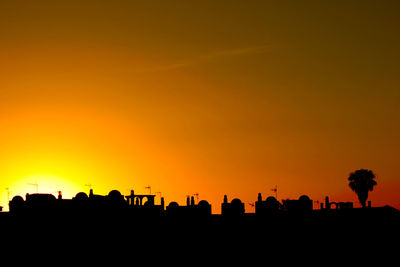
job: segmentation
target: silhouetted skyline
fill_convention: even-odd
[[[324,203],[320,203],[319,207],[315,209],[314,204],[312,199],[305,195],[301,195],[298,199],[284,199],[280,201],[273,196],[269,196],[264,199],[260,192],[255,201],[255,212],[246,212],[245,204],[240,199],[236,198],[229,201],[226,194],[221,203],[221,214],[212,213],[212,206],[207,200],[201,200],[196,203],[195,196],[187,196],[186,205],[181,205],[174,201],[166,205],[164,197],[160,197],[158,204],[155,200],[156,195],[148,194],[144,195],[136,194],[134,190],[130,190],[130,194],[123,195],[117,190],[112,190],[106,195],[101,195],[95,194],[92,188],[88,194],[81,192],[77,193],[72,199],[64,199],[60,190],[58,193],[57,199],[53,194],[39,193],[30,194],[26,193],[25,200],[20,196],[14,196],[9,203],[10,214],[17,215],[50,216],[67,214],[66,216],[74,215],[79,216],[86,216],[89,214],[104,214],[111,218],[116,214],[120,213],[140,219],[152,218],[165,216],[175,218],[180,218],[191,217],[202,218],[214,215],[221,215],[228,218],[235,218],[254,215],[260,217],[267,217],[271,218],[285,215],[308,216],[323,216],[335,214],[348,215],[357,214],[358,210],[364,210],[365,213],[378,209],[382,209],[382,207],[372,207],[371,200],[362,208],[354,208],[353,202],[334,202],[330,201],[328,195],[325,199]],[[389,215],[400,216],[400,211],[387,205],[383,208],[385,208]]]
[[[54,255],[55,264],[82,265],[87,261],[93,266],[107,263],[131,266],[143,259],[153,265],[202,264],[228,266],[242,262],[244,266],[287,264],[286,259],[294,260],[294,265],[364,265],[363,261],[382,263],[396,254],[400,221],[399,139],[400,135],[400,0],[291,0],[285,1],[199,0],[0,0],[0,207],[0,235],[2,244],[12,252],[2,251],[3,263],[26,258],[37,266]]]
[[[300,193],[322,203],[326,195],[337,201],[352,202],[358,207],[358,195],[351,191],[345,181],[352,171],[363,168],[373,169],[379,184],[368,198],[378,206],[389,204],[400,210],[400,181],[398,172],[400,144],[400,48],[399,20],[400,1],[387,0],[287,1],[244,1],[230,0],[210,1],[159,0],[145,1],[115,0],[111,1],[43,0],[5,1],[0,1],[0,204],[7,209],[8,196],[39,192],[55,194],[61,189],[65,198],[72,198],[79,192],[88,192],[90,183],[97,194],[106,195],[113,186],[125,195],[133,185],[138,194],[150,193],[145,187],[152,186],[152,192],[162,192],[163,196],[184,205],[187,196],[195,194],[213,204],[213,210],[219,212],[222,196],[240,199],[250,211],[258,193],[275,195],[273,189],[277,186],[279,199],[298,199]]]

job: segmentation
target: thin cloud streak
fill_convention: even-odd
[[[230,57],[253,54],[266,52],[266,49],[271,46],[263,45],[265,46],[256,46],[243,48],[224,50],[212,52],[206,54],[200,55],[191,59],[186,60],[178,61],[174,63],[145,68],[135,69],[134,72],[147,72],[145,73],[166,71],[179,69],[192,66],[198,64],[203,63],[216,58]]]

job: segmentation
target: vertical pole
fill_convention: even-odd
[[[10,192],[9,188],[5,188],[6,191],[7,189],[7,193],[8,203],[10,200]]]

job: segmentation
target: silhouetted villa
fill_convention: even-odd
[[[54,215],[74,218],[81,217],[88,218],[92,216],[106,218],[125,218],[127,223],[138,221],[143,218],[167,217],[174,218],[210,217],[215,218],[219,216],[212,216],[212,206],[207,201],[203,200],[196,204],[194,197],[187,197],[187,204],[181,206],[176,202],[171,202],[166,208],[162,197],[159,205],[155,205],[155,195],[137,195],[132,189],[129,195],[125,196],[116,190],[110,191],[108,195],[96,195],[91,189],[89,195],[83,192],[79,192],[71,199],[64,199],[60,191],[57,198],[51,194],[26,194],[25,200],[20,196],[15,196],[9,203],[10,215],[26,214],[44,217]],[[270,218],[276,215],[282,219],[291,214],[302,215],[312,215],[308,218],[322,218],[353,218],[367,216],[373,217],[400,216],[400,211],[389,206],[372,208],[369,200],[367,208],[353,208],[353,202],[331,202],[327,196],[320,209],[313,209],[313,202],[308,196],[302,195],[298,200],[283,200],[281,204],[275,197],[270,196],[263,200],[260,192],[255,205],[255,214],[245,214],[245,204],[239,199],[234,199],[229,203],[226,194],[221,205],[221,215],[228,218],[239,217],[247,217]]]
[[[176,202],[171,202],[166,208],[166,214],[167,216],[176,217],[197,217],[210,216],[211,214],[211,206],[207,201],[203,200],[202,200],[197,204],[195,204],[194,197],[192,196],[191,198],[187,197],[187,201],[186,206],[181,206]]]
[[[162,197],[161,201],[161,205],[154,205],[154,199],[155,195],[134,195],[133,190],[131,191],[131,195],[127,197],[127,201],[119,191],[115,190],[110,191],[108,195],[100,195],[94,194],[91,188],[89,196],[83,192],[76,193],[76,196],[71,199],[63,199],[60,191],[57,198],[51,194],[26,194],[26,198],[25,200],[20,196],[15,196],[9,203],[10,212],[13,213],[41,214],[45,213],[49,214],[56,213],[60,214],[75,213],[84,213],[89,211],[92,213],[119,212],[123,211],[128,212],[132,215],[149,215],[153,214],[160,215],[164,209],[164,201]],[[131,199],[139,199],[134,205]],[[147,200],[143,205],[142,200],[143,198],[147,198]]]
[[[224,216],[240,216],[244,215],[245,211],[245,207],[241,200],[236,198],[231,201],[231,203],[228,202],[227,195],[226,196],[225,194],[223,203],[221,205],[221,214]]]
[[[262,200],[262,196],[259,192],[257,200],[255,204],[255,211],[256,215],[261,216],[267,216],[276,215],[282,207],[282,204],[274,197],[270,196],[265,199],[267,200]]]
[[[313,210],[313,202],[308,196],[304,195],[303,195],[297,200],[293,200],[287,199],[289,200],[283,200],[283,208],[285,211],[297,213],[305,213],[309,212]]]
[[[25,202],[21,196],[16,196],[11,200],[9,204],[10,212],[17,213],[27,212],[40,213],[44,213],[53,212],[57,207],[57,200],[55,196],[51,194],[26,194],[26,198]]]
[[[329,210],[333,208],[342,210],[343,209],[352,209],[353,207],[353,202],[330,202],[328,195],[325,199],[325,207],[323,203],[321,203],[321,210],[324,209]],[[368,207],[371,207],[371,201],[368,201]]]
[[[155,204],[155,199],[156,195],[147,194],[145,195],[139,195],[134,193],[134,190],[131,190],[131,194],[127,196],[125,196],[128,206],[130,214],[131,213],[140,216],[159,216],[163,214],[164,210],[164,205],[165,205],[163,196],[162,198],[161,196],[161,202],[160,206]]]

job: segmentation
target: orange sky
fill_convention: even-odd
[[[310,1],[277,3],[266,1],[203,1],[196,3],[184,1],[46,1],[0,1],[0,205],[7,206],[7,187],[12,195],[36,192],[31,183],[38,183],[40,192],[63,191],[65,197],[72,197],[79,191],[87,191],[90,183],[98,194],[107,194],[112,188],[127,194],[131,188],[140,193],[147,193],[145,186],[151,185],[153,192],[161,192],[168,203],[174,200],[184,204],[186,196],[196,193],[213,204],[213,212],[219,212],[224,193],[246,202],[254,202],[259,191],[266,197],[273,193],[270,189],[278,185],[278,199],[296,198],[303,194],[320,201],[328,194],[332,200],[358,201],[347,185],[348,173],[360,168],[372,169],[377,175],[378,187],[369,195],[374,204],[400,207],[400,178],[398,173],[400,144],[400,65],[399,2],[395,1]]]

